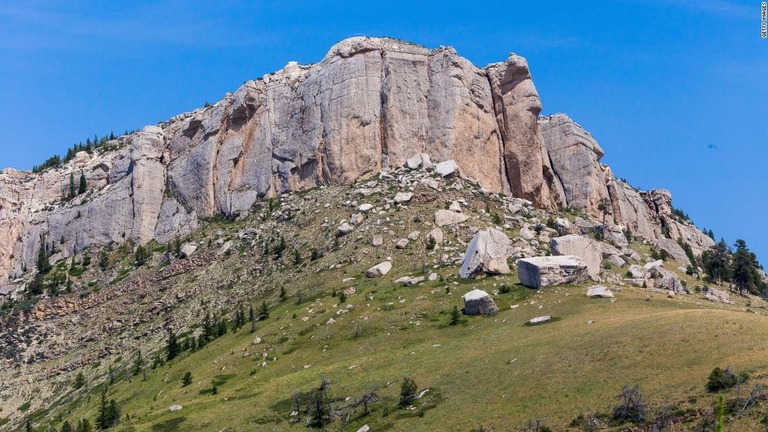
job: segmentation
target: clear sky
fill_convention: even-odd
[[[349,36],[394,36],[430,47],[449,45],[479,66],[505,59],[511,51],[527,57],[546,113],[565,112],[591,132],[607,153],[602,162],[610,164],[616,175],[643,189],[663,187],[672,191],[675,206],[684,209],[700,227],[710,228],[731,243],[741,237],[768,265],[768,231],[765,220],[768,209],[768,40],[760,38],[760,0],[490,1],[231,1],[90,1],[0,0],[0,165],[25,169],[87,137],[138,128],[217,100],[246,81],[276,70],[293,60],[304,63],[320,61],[331,45]]]

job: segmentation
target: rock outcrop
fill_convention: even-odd
[[[478,68],[448,47],[431,49],[394,39],[355,37],[336,44],[320,62],[304,66],[291,62],[281,70],[250,81],[220,101],[112,141],[92,154],[81,152],[65,164],[36,174],[8,169],[0,172],[0,284],[32,268],[41,247],[63,259],[89,248],[128,242],[142,245],[154,239],[162,243],[182,238],[197,229],[201,220],[219,215],[234,218],[248,213],[259,202],[285,193],[323,185],[348,184],[399,167],[433,169],[436,163],[441,173],[473,178],[482,189],[523,198],[538,208],[573,207],[631,232],[633,236],[654,241],[662,237],[662,227],[673,240],[683,239],[698,255],[713,243],[706,235],[673,214],[669,194],[665,191],[640,192],[613,176],[609,168],[600,164],[602,149],[587,132],[563,114],[539,119],[541,104],[525,58],[512,54],[503,62]],[[67,195],[71,176],[77,177],[85,175],[89,192],[71,199]],[[453,212],[438,215],[438,225],[452,225],[467,217]],[[599,208],[602,202],[610,203],[608,212]]]

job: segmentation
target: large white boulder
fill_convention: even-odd
[[[454,160],[449,160],[437,164],[435,167],[435,171],[439,174],[444,177],[449,177],[455,175],[458,170],[458,166]]]
[[[464,306],[463,313],[467,315],[494,315],[498,313],[498,309],[495,303],[491,297],[487,292],[478,289],[474,289],[463,296]]]
[[[690,265],[691,263],[684,249],[675,241],[671,239],[667,238],[660,238],[656,244],[656,248],[660,250],[666,251],[671,257],[684,266]]]
[[[519,279],[522,284],[528,287],[536,289],[547,286],[565,284],[575,284],[583,282],[589,277],[587,266],[579,257],[570,255],[563,255],[561,256],[547,256],[527,258],[522,258],[517,261]]]
[[[466,251],[462,265],[459,272],[460,277],[467,278],[477,273],[500,274],[511,273],[506,260],[510,257],[510,251],[511,241],[504,233],[494,228],[487,228],[477,232],[469,244]]]
[[[593,298],[597,297],[602,298],[614,298],[614,294],[609,288],[602,286],[597,285],[592,287],[588,288],[587,296]]]
[[[565,235],[567,236],[557,237],[551,240],[550,247],[553,255],[575,255],[582,259],[587,266],[589,274],[593,279],[598,280],[602,258],[602,252],[599,242],[592,239],[578,235]]]
[[[367,270],[366,276],[370,278],[375,278],[383,276],[387,274],[391,270],[392,266],[391,261],[385,261],[374,266]]]

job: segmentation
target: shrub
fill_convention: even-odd
[[[646,415],[646,405],[641,393],[638,385],[631,387],[625,385],[622,391],[617,396],[620,402],[618,406],[614,408],[612,419],[618,423],[630,422],[635,423],[641,423],[645,421]]]
[[[508,285],[504,284],[500,286],[499,291],[500,294],[507,294],[511,292],[511,287]]]
[[[191,384],[193,380],[191,372],[187,371],[184,375],[182,379],[182,386],[185,387]]]
[[[736,385],[744,382],[748,379],[748,375],[746,373],[736,374],[729,365],[726,369],[722,369],[719,367],[714,368],[710,374],[708,380],[706,387],[709,392],[717,392],[728,389]]]
[[[450,314],[450,321],[449,325],[454,326],[458,324],[459,324],[461,316],[457,306],[454,305],[452,310]]]
[[[414,380],[405,376],[402,383],[401,382],[401,387],[399,405],[402,407],[406,407],[412,404],[412,403],[416,398],[417,386]]]

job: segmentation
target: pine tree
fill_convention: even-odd
[[[460,317],[461,316],[457,306],[454,305],[450,315],[451,319],[449,325],[454,326],[460,323]]]
[[[220,337],[225,335],[227,333],[228,329],[227,323],[225,319],[221,318],[218,324],[217,328],[216,337]]]
[[[88,419],[80,419],[76,432],[93,432],[93,428]]]
[[[80,371],[77,375],[75,379],[73,384],[73,388],[78,389],[82,388],[85,384],[85,379],[84,375],[82,371]]]
[[[181,349],[176,337],[175,333],[170,329],[167,342],[167,355],[166,357],[168,361],[170,361],[177,357],[180,353]]]
[[[52,268],[50,263],[48,254],[46,250],[45,242],[45,238],[41,236],[40,245],[36,266],[39,274],[47,274]]]
[[[70,172],[69,187],[69,192],[68,197],[69,199],[73,199],[76,195],[76,190],[74,178],[74,174]]]
[[[78,193],[79,195],[84,194],[87,190],[87,182],[84,173],[81,173],[79,184]]]
[[[260,309],[260,320],[264,320],[268,318],[269,316],[269,309],[267,304],[264,300]]]
[[[284,286],[281,286],[280,291],[279,298],[281,302],[284,302],[287,298],[287,294]]]
[[[139,350],[136,355],[134,359],[132,371],[133,375],[135,376],[142,372],[144,368],[145,363],[142,357],[141,351]]]
[[[254,305],[249,305],[249,318],[251,325],[250,333],[254,333],[256,330],[256,325],[255,312],[253,306]]]
[[[741,294],[746,291],[756,295],[760,294],[764,291],[765,287],[758,272],[760,266],[755,254],[748,249],[744,240],[738,239],[734,246],[736,250],[732,255],[731,268],[732,279]]]
[[[182,379],[182,386],[185,387],[191,384],[193,380],[191,372],[187,371],[184,375]]]
[[[65,421],[62,425],[60,432],[74,432],[71,425],[68,421]]]
[[[702,253],[702,264],[705,272],[710,279],[714,282],[721,283],[730,280],[731,257],[731,253],[727,245],[722,238],[720,241],[708,250]]]
[[[206,312],[206,315],[203,322],[203,338],[206,343],[209,341],[214,339],[215,332],[213,324],[211,319],[210,312]]]

